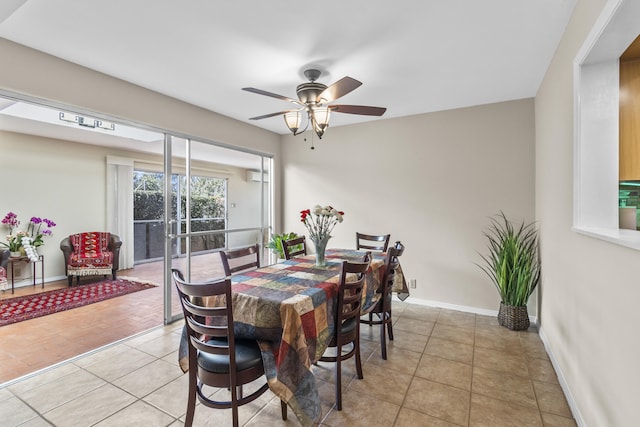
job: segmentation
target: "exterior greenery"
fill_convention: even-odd
[[[150,172],[134,171],[134,249],[136,261],[156,258],[162,256],[164,233],[164,213],[163,174]],[[225,179],[202,177],[191,177],[191,232],[221,230],[225,228]],[[172,182],[173,191],[171,204],[172,208],[171,218],[178,218],[177,209],[180,205],[181,232],[186,232],[186,194],[183,194],[186,187],[186,176],[172,175]],[[192,237],[191,248],[194,252],[221,248],[225,247],[225,234],[217,234]],[[180,239],[181,252],[185,252],[186,244],[185,239]],[[180,202],[178,205],[178,186],[180,190]]]
[[[135,171],[134,176],[134,220],[144,220],[163,219],[164,206],[163,187],[163,174]],[[225,214],[225,200],[224,179],[201,177],[191,177],[191,218],[223,218]],[[176,188],[179,183],[181,189],[186,189],[186,176],[173,176],[172,217],[177,218]],[[181,209],[180,218],[186,218],[186,195],[181,193]]]
[[[504,304],[512,306],[526,306],[529,298],[538,284],[540,277],[540,265],[538,245],[538,234],[534,224],[526,224],[522,222],[521,226],[516,227],[507,219],[504,213],[500,212],[496,217],[492,217],[488,231],[484,233],[488,240],[489,255],[481,255],[485,265],[478,265],[490,278],[496,287]]]

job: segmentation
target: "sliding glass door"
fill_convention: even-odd
[[[123,243],[120,253],[120,275],[151,281],[163,286],[164,311],[163,319],[166,324],[182,315],[171,278],[171,268],[178,268],[191,280],[205,280],[223,275],[219,255],[220,250],[258,243],[263,248],[272,228],[272,159],[268,156],[220,146],[208,141],[197,141],[184,136],[171,135],[164,131],[100,117],[74,109],[56,108],[17,94],[8,94],[0,92],[0,168],[9,179],[3,191],[3,215],[11,209],[21,216],[37,215],[55,219],[56,224],[54,240],[40,248],[47,261],[45,282],[66,281],[61,253],[55,241],[74,233],[91,230],[103,230],[119,235]],[[270,262],[268,251],[263,250],[262,263]],[[15,181],[22,185],[10,185]]]
[[[165,150],[164,175],[171,178],[164,181],[164,211],[168,219],[165,229],[165,277],[169,278],[165,292],[165,324],[182,316],[174,287],[170,280],[172,268],[180,270],[187,280],[197,282],[225,276],[219,256],[221,250],[257,244],[262,248],[261,260],[268,260],[268,253],[264,250],[266,236],[271,232],[271,181],[272,159],[260,155],[242,152],[191,139],[168,135],[165,139]]]

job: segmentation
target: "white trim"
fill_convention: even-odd
[[[573,396],[563,373],[554,355],[544,331],[543,327],[540,327],[538,333],[544,345],[547,354],[556,373],[560,385],[566,398],[568,404],[572,413],[572,415],[577,425],[581,427],[586,426],[586,424],[576,404],[576,402]]]
[[[591,227],[573,227],[572,230],[577,233],[596,238],[622,246],[628,247],[636,250],[640,250],[640,232],[632,230]]]

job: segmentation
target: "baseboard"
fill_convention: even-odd
[[[563,373],[558,364],[554,354],[550,346],[547,338],[544,332],[544,328],[540,327],[539,330],[539,335],[545,347],[545,349],[555,370],[559,382],[576,423],[580,427],[585,427],[586,424],[576,404],[576,402],[567,383]]]
[[[14,288],[16,289],[24,287],[33,286],[33,281],[31,277],[26,279],[20,279],[15,281]],[[45,277],[44,281],[45,285],[46,283],[59,281],[67,279],[67,276],[62,275],[64,276]],[[41,283],[40,278],[36,278],[36,287],[41,288]],[[11,290],[11,281],[12,280],[8,279],[8,283],[6,285],[6,290]]]
[[[482,315],[489,316],[493,316],[497,317],[499,311],[495,310],[491,310],[468,306],[459,305],[429,300],[420,299],[411,297],[404,301],[413,304],[446,309],[465,312]],[[530,314],[529,318],[531,323],[537,325],[537,316],[531,316]],[[395,295],[394,293],[394,298],[398,301],[402,301]]]

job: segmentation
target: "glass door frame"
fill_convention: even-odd
[[[225,234],[257,231],[259,235],[259,244],[261,248],[265,248],[265,240],[273,230],[274,195],[273,172],[274,161],[272,157],[265,154],[239,150],[260,158],[260,171],[262,190],[260,194],[260,222],[258,227],[250,227],[234,229],[228,229],[229,220],[228,215],[228,182],[226,183],[225,218],[225,229],[219,230],[191,232],[191,146],[193,142],[217,145],[203,140],[195,140],[191,138],[169,133],[164,133],[164,216],[165,220],[164,269],[164,324],[166,325],[182,318],[183,313],[172,314],[173,283],[172,278],[173,252],[173,244],[176,239],[185,239],[185,259],[186,267],[184,272],[186,280],[190,280],[191,262],[191,238],[203,234]],[[184,139],[186,144],[185,151],[185,176],[186,185],[184,189],[186,199],[185,231],[183,234],[180,227],[180,218],[172,218],[172,198],[173,150],[172,146],[173,138]],[[265,182],[265,173],[270,178]],[[235,150],[235,148],[221,147],[226,149]],[[265,191],[268,192],[268,201],[265,195]],[[229,241],[228,236],[225,240],[227,245]],[[180,217],[180,209],[176,214]],[[268,184],[265,190],[264,184]],[[264,167],[266,161],[268,166]]]
[[[164,135],[163,149],[164,193],[164,242],[164,291],[164,324],[168,324],[181,318],[182,314],[173,317],[171,313],[171,303],[173,283],[171,275],[172,249],[171,242],[173,238],[197,235],[204,232],[190,233],[190,220],[186,223],[189,234],[181,235],[172,233],[173,224],[170,220],[171,212],[171,190],[172,154],[171,141],[173,137],[192,141],[193,137],[183,134],[169,131],[163,128],[143,124],[105,113],[97,113],[81,106],[73,106],[63,103],[44,99],[22,93],[13,92],[0,88],[0,98],[32,104],[50,109],[73,112],[125,126],[157,133]],[[265,239],[273,231],[275,194],[273,180],[274,176],[274,159],[273,155],[251,149],[219,143],[199,137],[195,142],[203,143],[260,157],[261,161],[261,183],[268,183],[263,179],[266,172],[269,177],[268,184],[269,200],[265,201],[265,192],[261,193],[260,213],[261,215],[260,226],[240,229],[228,229],[215,231],[215,233],[230,233],[260,230],[260,244],[264,248]],[[190,185],[191,168],[190,161],[190,154],[185,161],[188,175],[187,185]],[[186,239],[187,251],[190,256],[190,239]],[[265,161],[269,162],[267,172],[265,168]]]

